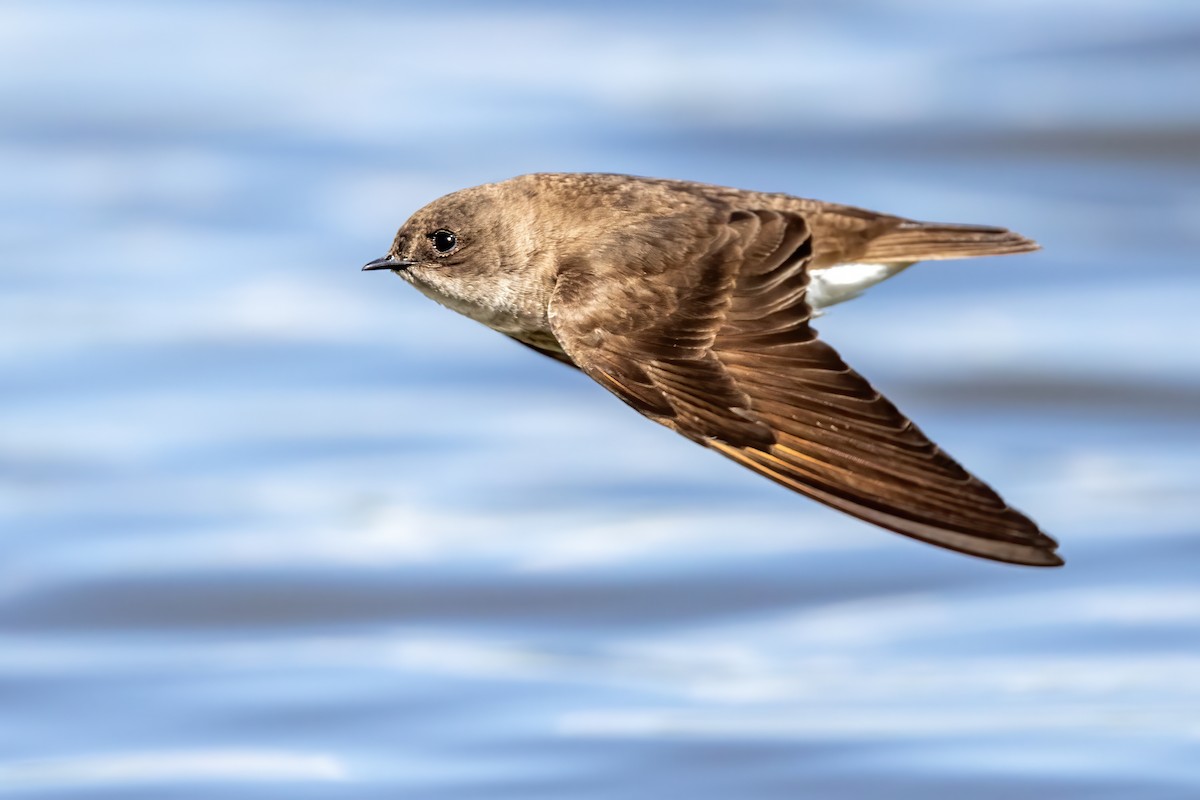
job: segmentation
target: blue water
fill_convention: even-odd
[[[832,4],[517,3],[9,2],[0,9],[0,794],[41,798],[878,798],[1200,798],[1200,4],[1188,2],[855,2]],[[821,333],[948,449],[1061,540],[1067,568],[1042,572],[980,562],[880,532],[788,493],[638,417],[587,380],[427,301],[388,275],[359,273],[412,210],[454,189],[534,170],[601,170],[693,179],[837,200],[921,218],[1010,225],[1046,246],[1028,257],[923,265],[820,320]]]

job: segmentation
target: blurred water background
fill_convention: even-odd
[[[45,798],[547,798],[1200,797],[1200,3],[1163,1],[1017,0],[810,3],[3,2],[0,12],[0,794]],[[360,274],[410,212],[444,192],[529,171],[609,171],[692,179],[841,201],[919,218],[1010,225],[1046,247],[1030,257],[924,264],[822,319],[821,333],[948,449],[1061,540],[1068,567],[1044,572],[975,561],[881,532],[797,497],[641,419],[589,381],[429,302],[388,274]]]

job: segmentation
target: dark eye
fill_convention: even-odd
[[[436,251],[440,253],[447,253],[453,249],[457,243],[457,239],[456,234],[451,231],[442,229],[430,234],[429,237]]]

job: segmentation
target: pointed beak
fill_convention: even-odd
[[[417,262],[405,259],[401,259],[390,256],[386,256],[371,261],[362,267],[362,271],[379,270],[383,269],[395,271],[406,269]]]

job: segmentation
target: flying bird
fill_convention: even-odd
[[[639,413],[773,481],[867,522],[942,547],[996,561],[1038,566],[1061,566],[1056,542],[938,447],[822,340],[810,323],[822,309],[851,298],[919,261],[1028,253],[1038,244],[1004,228],[920,222],[840,204],[689,182],[604,174],[530,174],[449,194],[416,211],[400,228],[387,255],[366,264],[363,270],[391,270],[428,297],[549,357],[581,370]]]

